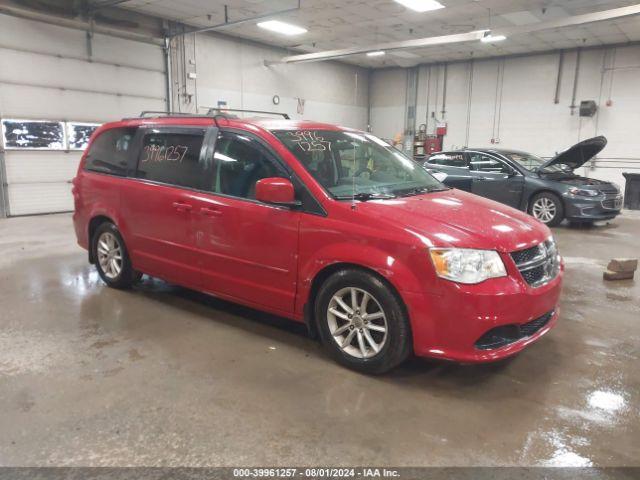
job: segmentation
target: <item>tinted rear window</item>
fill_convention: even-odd
[[[128,157],[136,130],[136,128],[115,128],[106,131],[99,135],[92,144],[89,150],[86,158],[85,169],[87,170],[116,175],[125,176],[127,167]]]

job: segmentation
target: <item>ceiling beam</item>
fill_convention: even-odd
[[[13,6],[0,3],[0,14],[4,14],[17,17],[84,31],[90,31],[101,34],[162,46],[165,44],[160,38],[133,31],[110,27],[82,20],[58,16],[20,7]]]
[[[416,39],[393,42],[389,42],[372,45],[365,47],[356,47],[334,50],[303,54],[285,57],[278,61],[264,62],[267,64],[313,62],[333,59],[380,50],[389,51],[412,48],[416,48],[447,44],[467,42],[480,40],[486,31],[480,30],[466,33]]]
[[[416,48],[447,44],[469,42],[479,40],[489,30],[479,30],[466,33],[376,44],[365,47],[356,47],[288,56],[276,61],[265,61],[266,65],[285,63],[295,63],[321,61],[382,50],[387,51]],[[552,29],[575,26],[609,20],[640,14],[640,3],[630,6],[574,16],[562,19],[554,20],[527,25],[501,28],[496,29],[490,32],[494,35],[503,35],[508,36],[535,32]]]
[[[89,4],[88,9],[89,11],[94,12],[101,9],[118,5],[126,2],[131,0],[105,0],[101,1],[97,1]]]

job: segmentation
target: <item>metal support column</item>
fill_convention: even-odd
[[[2,146],[2,141],[0,141],[0,218],[4,218],[8,217],[9,212],[8,195],[8,187],[6,174],[5,161],[5,152]]]

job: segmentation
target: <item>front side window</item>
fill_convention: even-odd
[[[126,175],[129,154],[133,138],[136,132],[136,128],[115,128],[103,132],[94,140],[87,154],[85,166],[86,170],[122,176]]]
[[[512,173],[512,169],[503,162],[489,155],[478,153],[470,153],[470,166],[472,171],[475,171],[489,173],[498,173],[507,174]]]
[[[204,137],[204,130],[200,132],[186,132],[182,133],[155,131],[145,134],[138,160],[137,177],[168,184],[203,190],[209,187],[211,167],[211,162],[203,155],[202,148]]]
[[[214,192],[241,198],[255,199],[255,187],[258,180],[270,177],[284,177],[288,176],[272,161],[271,156],[266,149],[253,139],[245,135],[230,133],[224,133],[219,136],[216,144],[214,156]]]
[[[422,167],[382,140],[368,133],[324,130],[283,130],[272,132],[296,157],[310,174],[330,193],[337,199],[348,199],[355,195],[364,198],[368,196],[387,197],[414,194],[426,191],[446,189],[442,184],[425,171]]]

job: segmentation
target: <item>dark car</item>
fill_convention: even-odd
[[[549,226],[556,226],[565,218],[572,222],[588,222],[613,219],[619,214],[622,206],[622,197],[619,187],[613,183],[576,175],[573,171],[598,154],[608,142],[605,137],[599,136],[578,143],[549,160],[522,151],[502,149],[467,149],[434,153],[420,163],[446,185],[463,190],[500,202],[527,212]]]

